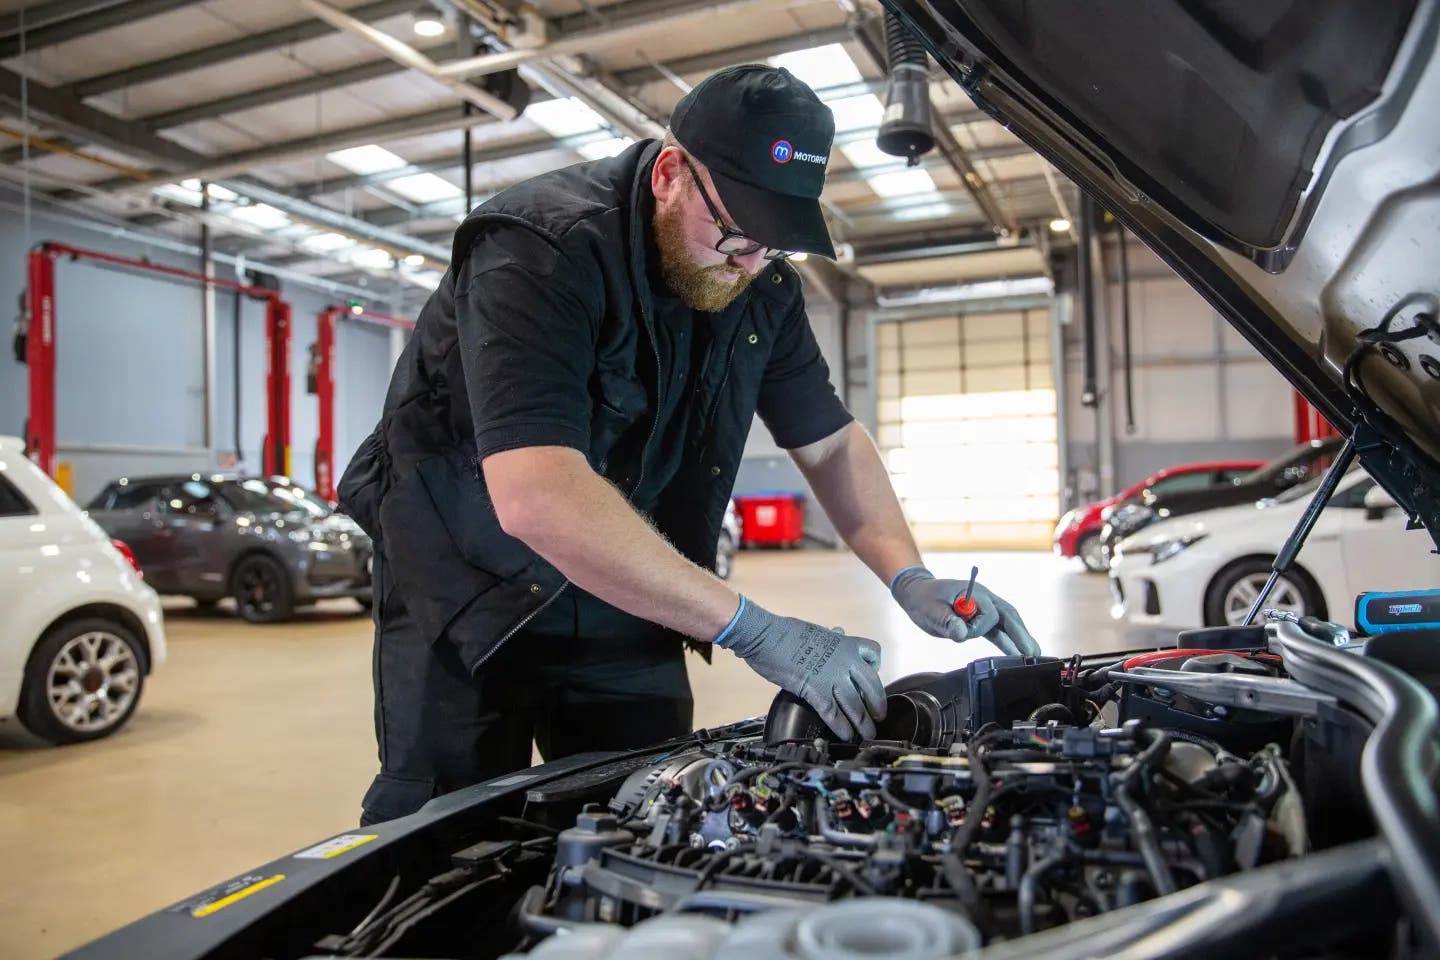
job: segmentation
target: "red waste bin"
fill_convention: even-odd
[[[741,495],[734,498],[741,514],[742,526],[742,542],[746,545],[765,545],[796,546],[803,538],[805,496],[799,493],[780,491]]]

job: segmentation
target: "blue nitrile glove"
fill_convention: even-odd
[[[977,615],[968,623],[954,611],[953,603],[966,591],[967,581],[935,578],[929,570],[920,566],[911,566],[899,572],[891,583],[891,595],[916,625],[933,636],[947,637],[957,642],[983,635],[1006,655],[1038,656],[1042,652],[1014,607],[977,582],[970,597],[979,606]]]
[[[877,671],[881,648],[871,640],[850,636],[803,620],[777,616],[742,597],[734,619],[713,642],[743,658],[759,675],[808,702],[835,733],[850,740],[857,730],[863,738],[873,738],[876,732],[875,721],[885,717],[886,693]]]

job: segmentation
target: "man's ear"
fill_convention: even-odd
[[[678,147],[671,146],[663,149],[654,162],[652,169],[652,191],[657,203],[665,203],[684,189],[684,154]]]

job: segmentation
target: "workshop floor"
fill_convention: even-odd
[[[370,681],[371,626],[349,601],[336,601],[289,624],[263,628],[245,624],[226,611],[202,616],[180,600],[166,612],[171,661],[155,675],[129,728],[107,741],[60,749],[41,746],[12,723],[0,725],[0,848],[6,882],[0,886],[0,956],[14,960],[53,956],[245,869],[354,826],[360,797],[375,770]],[[992,650],[981,641],[958,646],[922,635],[889,600],[884,588],[848,553],[744,552],[737,558],[734,585],[764,606],[882,641],[886,681],[908,673],[953,668]],[[1047,653],[1064,655],[1137,646],[1109,619],[1106,581],[1045,553],[989,553],[930,557],[935,573],[963,578],[975,561],[987,585],[1016,604]],[[697,726],[764,713],[775,690],[726,653],[710,668],[692,657]]]

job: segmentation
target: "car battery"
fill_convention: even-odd
[[[804,495],[796,492],[768,491],[734,497],[741,514],[742,543],[746,545],[795,546],[803,540],[805,499]]]

